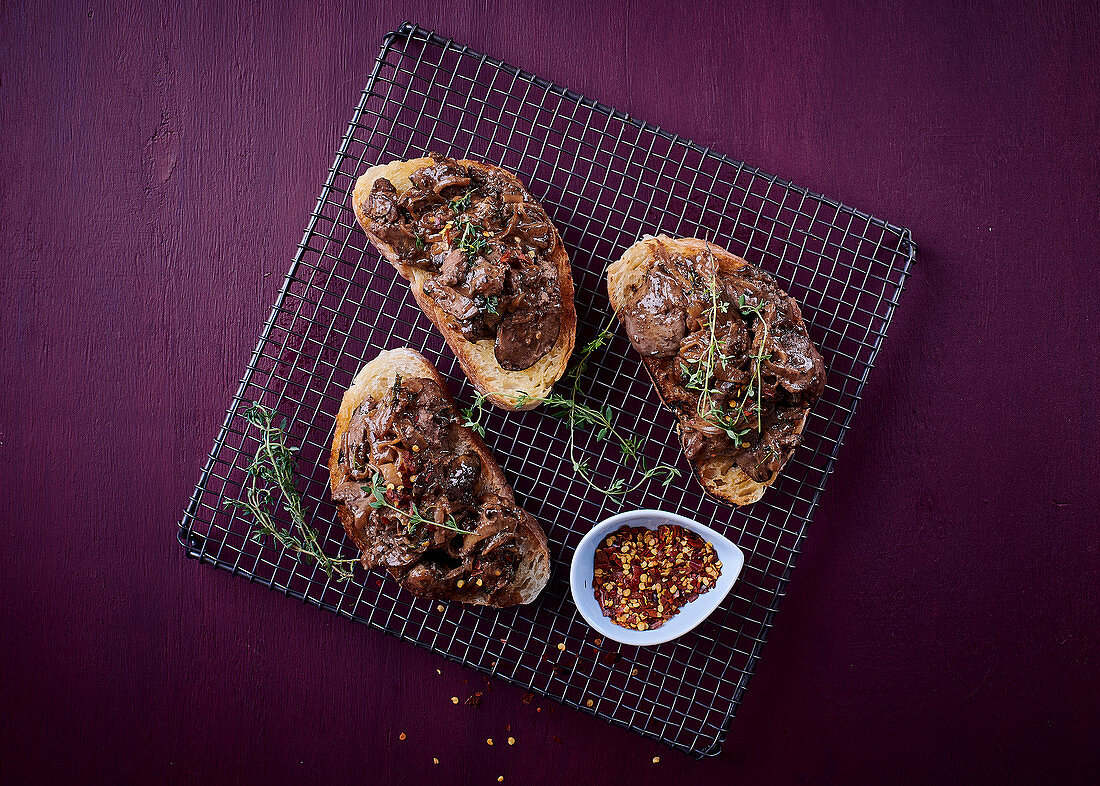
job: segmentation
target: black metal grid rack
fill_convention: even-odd
[[[910,232],[810,192],[411,24],[387,35],[290,268],[180,524],[179,539],[190,556],[357,621],[694,755],[716,754],[752,675],[821,492],[886,332],[916,251]],[[655,481],[618,502],[588,490],[565,456],[565,425],[545,412],[488,413],[488,441],[525,507],[542,522],[550,541],[553,575],[544,593],[530,606],[498,611],[418,600],[372,572],[343,585],[273,545],[250,542],[251,521],[223,502],[238,498],[256,442],[241,413],[256,400],[289,419],[291,436],[299,445],[299,492],[329,554],[352,555],[327,494],[327,453],[341,396],[359,367],[383,348],[407,345],[422,351],[451,382],[461,407],[472,400],[472,390],[439,334],[415,305],[404,282],[370,248],[347,202],[357,176],[374,163],[419,156],[428,150],[496,163],[518,174],[544,203],[571,257],[577,294],[578,347],[598,331],[610,314],[602,277],[606,266],[644,233],[707,237],[771,272],[801,304],[809,331],[828,363],[829,387],[812,412],[801,446],[773,488],[755,505],[731,511],[704,498],[686,471],[669,412],[665,412],[622,332],[593,357],[585,376],[587,403],[614,406],[620,426],[645,438],[651,457],[684,467],[685,477],[666,491]],[[733,591],[708,621],[677,641],[645,649],[600,642],[579,616],[568,592],[568,565],[572,549],[593,523],[621,509],[659,506],[715,525],[739,544],[747,560]],[[624,474],[616,448],[581,436],[578,450],[601,478]]]

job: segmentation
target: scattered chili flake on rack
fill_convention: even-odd
[[[656,530],[640,527],[624,527],[606,537],[596,550],[594,560],[594,594],[604,613],[613,623],[629,629],[646,630],[658,628],[678,613],[681,607],[714,587],[722,569],[714,547],[697,534],[678,525],[661,524]]]

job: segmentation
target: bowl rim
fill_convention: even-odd
[[[570,590],[576,608],[587,624],[601,635],[623,644],[634,646],[652,646],[669,642],[690,632],[707,619],[726,598],[739,577],[744,565],[744,553],[732,540],[708,526],[680,514],[649,508],[644,508],[620,512],[604,519],[591,528],[574,549],[570,567]],[[598,544],[608,532],[627,526],[644,526],[653,530],[662,523],[680,525],[703,536],[718,550],[734,554],[734,564],[722,558],[723,565],[717,586],[681,608],[677,615],[660,627],[650,631],[633,631],[619,626],[601,614],[597,617],[585,611],[588,604],[579,601],[580,592],[592,596],[591,583],[595,566],[582,564],[592,558],[581,556],[593,554]],[[688,620],[691,624],[668,627],[676,619]]]

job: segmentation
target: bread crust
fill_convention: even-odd
[[[656,257],[655,247],[662,243],[669,251],[691,257],[710,250],[717,262],[721,272],[736,273],[750,263],[724,249],[700,239],[692,238],[675,239],[663,235],[643,239],[628,248],[621,257],[607,268],[607,290],[612,307],[617,313],[646,276],[650,265]],[[765,482],[754,481],[728,457],[719,456],[689,462],[692,470],[707,494],[725,503],[737,506],[750,504],[759,500],[778,476],[778,470]],[[667,396],[669,391],[662,389],[656,373],[657,359],[643,356],[642,361],[663,403],[668,404]],[[801,433],[806,423],[805,414],[795,433]]]
[[[352,205],[359,223],[372,243],[401,276],[408,280],[414,297],[421,308],[441,332],[473,386],[496,406],[512,411],[533,408],[541,402],[564,373],[574,347],[577,322],[574,301],[574,288],[569,261],[556,227],[551,224],[555,242],[550,258],[556,268],[562,305],[561,328],[557,341],[550,351],[528,369],[512,371],[503,368],[496,359],[494,341],[488,338],[471,343],[449,325],[446,314],[422,289],[429,276],[426,271],[401,263],[393,247],[371,232],[366,207],[374,182],[380,178],[388,179],[400,195],[411,187],[410,174],[434,163],[431,158],[423,157],[373,166],[357,179],[352,195]],[[499,167],[463,158],[459,164],[485,166],[525,187],[514,174]],[[517,399],[524,401],[523,406],[517,405]]]
[[[378,356],[363,366],[344,395],[338,412],[328,465],[330,473],[330,488],[334,493],[342,478],[339,465],[339,454],[342,437],[349,427],[355,410],[366,400],[380,401],[392,387],[397,376],[405,378],[429,378],[437,382],[453,406],[454,401],[447,383],[431,363],[417,351],[407,348],[380,351]],[[517,534],[523,559],[510,588],[519,598],[518,603],[524,604],[532,602],[547,583],[550,571],[548,543],[545,533],[534,517],[528,514],[519,527]],[[481,438],[470,429],[462,427],[467,446],[477,453],[482,463],[482,481],[484,488],[513,503],[514,495],[501,468]],[[368,547],[353,529],[345,525],[344,529],[360,551],[366,551]],[[465,603],[479,605],[502,605],[491,603],[487,595],[462,598]]]

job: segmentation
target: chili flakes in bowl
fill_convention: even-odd
[[[595,550],[593,592],[605,616],[621,627],[641,631],[657,629],[678,613],[681,607],[714,587],[722,570],[715,548],[698,534],[679,525],[661,524],[656,529],[626,526],[608,535]]]

